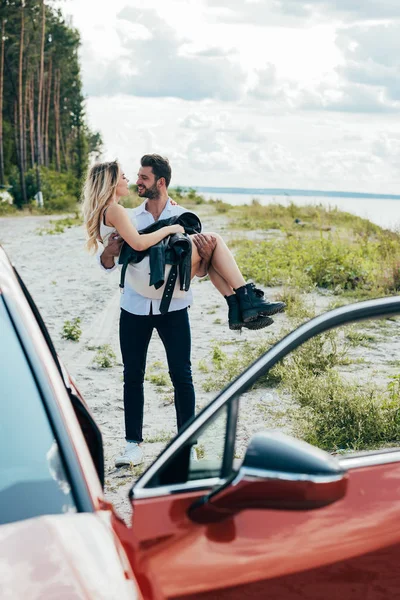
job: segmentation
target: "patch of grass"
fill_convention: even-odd
[[[160,361],[154,361],[149,365],[149,369],[152,370],[162,369],[164,366],[164,364]]]
[[[98,368],[113,368],[116,364],[116,355],[115,353],[109,344],[105,344],[97,347],[97,352],[92,362],[97,365]]]
[[[321,205],[297,205],[291,201],[285,205],[281,203],[273,203],[263,206],[258,200],[253,200],[252,204],[245,207],[234,207],[232,220],[230,224],[231,228],[246,229],[254,230],[271,228],[271,223],[276,224],[276,228],[308,234],[312,229],[317,233],[321,231],[328,231],[334,228],[351,230],[354,235],[368,237],[377,234],[381,231],[380,227],[367,220],[339,210]],[[299,227],[300,222],[304,227]]]
[[[205,373],[209,373],[210,371],[210,369],[207,363],[204,359],[203,359],[198,362],[198,368],[200,372]]]
[[[393,367],[398,368],[400,369],[400,360],[398,359],[394,359],[396,360],[389,360],[387,364]]]
[[[350,327],[346,334],[346,339],[351,346],[361,346],[368,347],[377,341],[377,337],[365,331],[360,331],[354,328],[355,327]]]
[[[335,329],[324,333],[312,338],[297,349],[292,353],[281,363],[275,367],[279,370],[284,387],[289,390],[293,398],[302,405],[307,404],[307,399],[309,391],[308,387],[310,383],[320,376],[331,370],[336,366],[349,365],[351,361],[348,356],[349,347],[340,341],[338,332]]]
[[[244,218],[251,229],[258,229],[263,226],[262,214],[265,209],[274,210],[282,220],[282,228],[287,234],[286,238],[269,241],[257,241],[245,239],[235,240],[230,243],[245,278],[254,280],[261,284],[270,286],[285,285],[308,291],[316,287],[330,290],[334,293],[351,297],[377,297],[397,292],[400,288],[400,235],[380,228],[363,219],[338,212],[325,212],[319,207],[308,208],[308,212],[313,215],[316,225],[316,229],[295,230],[288,228],[288,208],[276,204],[275,207],[250,207],[250,213],[235,214],[234,226],[242,226]],[[324,223],[328,218],[338,225],[330,231],[319,223]]]
[[[271,345],[268,341],[260,344],[254,344],[246,341],[239,349],[231,355],[229,355],[223,351],[218,343],[213,344],[211,358],[211,368],[207,367],[210,376],[203,381],[202,386],[204,391],[208,392],[222,389],[232,380],[236,377],[247,367],[268,350]],[[256,383],[257,386],[263,386],[267,378],[271,383],[278,374],[273,368],[266,378],[261,377]]]
[[[256,404],[256,408],[268,428],[279,428],[283,427],[286,423],[290,415],[290,411],[281,409],[275,406],[271,406],[267,404],[261,402]]]
[[[66,320],[63,325],[61,336],[64,339],[74,341],[79,341],[80,337],[82,333],[82,330],[80,326],[81,320],[78,316],[71,320]]]
[[[145,443],[158,443],[156,442],[168,443],[175,435],[175,434],[171,432],[161,431],[152,435],[146,436],[144,440]]]
[[[166,386],[170,384],[170,379],[167,373],[163,372],[158,372],[160,373],[149,373],[149,374],[145,376],[148,381],[156,386],[161,387]]]
[[[205,458],[205,454],[206,454],[204,445],[200,443],[198,443],[195,447],[195,449],[198,460],[201,460]]]
[[[315,311],[307,306],[307,302],[304,294],[295,289],[285,288],[282,293],[276,295],[274,299],[276,301],[282,301],[286,303],[286,307],[285,311],[286,315],[299,321],[313,318],[315,315]]]
[[[162,397],[162,402],[164,406],[170,405],[174,403],[174,392],[169,392],[171,393],[165,394]]]
[[[386,390],[379,389],[372,381],[364,386],[348,383],[333,371],[328,371],[324,376],[311,380],[308,385],[307,400],[299,410],[295,416],[295,421],[299,435],[308,442],[329,451],[348,450],[359,450],[379,447],[389,444],[398,444],[400,440],[400,409],[398,380],[394,383],[391,390],[389,383]]]
[[[133,477],[137,478],[143,474],[143,473],[146,469],[146,466],[143,462],[142,464],[134,466],[133,465],[129,467],[131,473]]]
[[[74,217],[67,217],[60,219],[50,221],[48,226],[37,229],[36,232],[39,235],[56,235],[64,233],[66,229],[83,224],[83,218],[79,213],[75,213]]]
[[[222,324],[222,319],[220,318],[216,318],[213,322],[213,324]]]

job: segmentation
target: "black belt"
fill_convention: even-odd
[[[172,266],[167,279],[159,309],[161,314],[165,314],[168,312],[171,300],[173,296],[175,285],[177,280],[178,272],[178,265],[174,264]]]

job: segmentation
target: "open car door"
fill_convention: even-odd
[[[131,530],[116,521],[114,525],[126,548],[145,598],[236,599],[250,598],[342,600],[383,600],[400,597],[400,448],[392,447],[338,457],[274,429],[250,435],[243,457],[238,457],[239,402],[255,383],[266,376],[273,367],[298,348],[326,332],[368,319],[381,319],[393,326],[398,341],[399,327],[400,297],[358,303],[331,311],[304,324],[269,350],[223,391],[168,446],[132,489],[133,520]],[[353,371],[347,367],[346,377],[358,380],[354,385],[363,385],[360,360]],[[198,462],[192,459],[190,449],[194,445],[202,449]],[[387,353],[387,333],[382,339],[382,350]]]

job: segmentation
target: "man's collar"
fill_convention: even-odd
[[[138,215],[148,211],[146,209],[147,199],[145,199],[143,203],[137,207],[136,212],[137,216]],[[166,211],[169,212],[172,210],[171,199],[172,198],[168,197],[166,204],[162,212]]]

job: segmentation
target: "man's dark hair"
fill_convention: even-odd
[[[141,167],[151,167],[156,179],[156,181],[162,177],[165,179],[167,189],[171,180],[171,168],[168,159],[161,156],[157,154],[145,154],[141,159]]]

